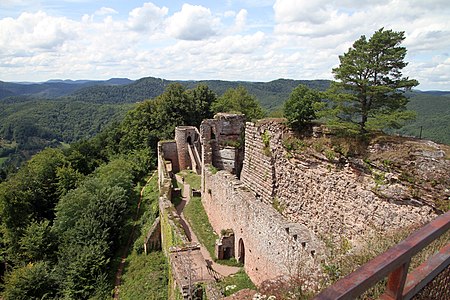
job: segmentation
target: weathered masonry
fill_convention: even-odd
[[[257,123],[245,122],[244,116],[235,114],[218,114],[212,119],[204,120],[199,129],[187,126],[178,127],[175,132],[175,141],[159,142],[159,164],[164,170],[176,172],[183,169],[191,169],[201,175],[202,202],[211,224],[220,237],[216,244],[216,256],[221,259],[233,257],[242,262],[247,273],[256,285],[266,280],[281,276],[295,276],[305,274],[310,278],[317,278],[321,272],[320,263],[328,258],[322,238],[345,238],[352,242],[362,236],[368,236],[372,230],[392,230],[417,223],[425,223],[435,216],[430,207],[423,205],[399,204],[380,198],[360,182],[361,178],[353,172],[350,164],[332,172],[320,160],[290,158],[283,145],[283,139],[292,134],[283,124],[269,120]],[[161,225],[164,245],[165,228],[163,215]]]
[[[164,169],[176,172],[183,169],[191,169],[202,175],[202,201],[214,230],[221,235],[216,245],[216,253],[219,258],[227,258],[234,257],[244,264],[244,268],[252,280],[257,284],[269,279],[283,275],[295,275],[301,272],[315,273],[318,269],[318,263],[323,255],[323,246],[313,233],[303,225],[290,222],[271,206],[263,202],[259,194],[248,187],[239,178],[244,166],[244,146],[245,120],[243,115],[227,114],[217,114],[214,119],[204,120],[200,127],[200,132],[194,127],[177,127],[175,134],[175,141],[163,142],[159,144],[161,156],[159,163]],[[254,146],[253,140],[245,140],[245,151]],[[243,180],[250,180],[248,175],[243,174]]]
[[[264,156],[263,146],[248,138],[245,131],[245,150],[244,149],[243,133],[245,129],[243,115],[226,115],[222,114],[211,120],[205,120],[200,126],[202,149],[203,147],[202,201],[214,230],[222,235],[216,246],[216,253],[225,258],[232,256],[243,263],[247,273],[255,283],[259,284],[265,280],[284,275],[295,275],[301,272],[315,273],[320,259],[323,255],[323,246],[310,230],[301,224],[291,223],[270,205],[265,204],[260,194],[263,189],[262,185],[255,187],[245,183],[253,181],[246,170],[243,153],[245,152],[245,161],[250,152],[257,152]],[[263,182],[272,183],[271,175],[264,179],[265,174],[261,174],[261,170],[257,170],[254,176],[261,176]],[[214,175],[209,165],[213,166],[220,171]],[[253,158],[259,160],[258,156],[253,153]]]

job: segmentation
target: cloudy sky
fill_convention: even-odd
[[[150,2],[127,0],[0,0],[0,81],[45,81],[49,79],[107,79],[113,77],[126,77],[133,79],[149,76],[171,79],[212,79],[258,81],[268,81],[280,78],[305,79],[332,79],[331,69],[339,64],[338,55],[345,53],[353,42],[362,35],[370,36],[381,27],[405,32],[406,38],[403,44],[409,50],[406,59],[410,63],[403,73],[420,81],[420,90],[450,90],[450,6],[447,0],[334,0],[280,0],[166,1],[154,0]]]

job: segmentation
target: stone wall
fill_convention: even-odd
[[[178,161],[178,155],[177,146],[175,141],[166,141],[162,142],[159,142],[158,147],[159,147],[158,151],[160,151],[164,162],[170,162],[171,166],[167,166],[169,172],[171,171],[175,173],[179,173],[180,169]],[[161,175],[159,178],[162,179]]]
[[[204,120],[200,126],[200,130],[202,149],[202,160],[204,165],[212,164],[215,167],[220,170],[226,170],[233,174],[240,174],[244,155],[242,146],[245,121],[244,123],[245,117],[241,115],[220,113],[220,114],[215,115],[214,119],[210,119]]]
[[[158,168],[159,200],[160,224],[161,230],[162,248],[165,254],[167,255],[171,246],[181,245],[189,243],[189,240],[184,231],[180,223],[180,219],[172,202],[171,203],[173,186],[170,173],[167,169],[166,159],[162,150],[164,146],[168,142],[158,142]]]
[[[300,272],[306,272],[310,275],[317,273],[319,268],[318,264],[323,256],[323,245],[305,226],[288,222],[271,206],[267,205],[260,200],[240,181],[233,175],[225,171],[221,171],[213,175],[209,170],[205,170],[205,189],[203,193],[202,201],[211,223],[216,232],[220,232],[224,229],[232,229],[235,236],[235,247],[234,252],[238,260],[244,260],[245,270],[255,284],[260,284],[265,280],[284,275],[296,275]]]
[[[150,229],[147,233],[145,238],[144,239],[144,253],[146,254],[151,251],[154,250],[161,250],[161,228],[160,219],[161,218],[157,217],[152,225]]]
[[[171,253],[173,248],[179,245],[189,245],[189,240],[181,226],[176,210],[171,201],[172,197],[172,183],[170,173],[170,171],[166,168],[173,165],[165,163],[168,159],[164,154],[171,155],[177,152],[172,150],[177,148],[175,142],[158,142],[158,171],[159,201],[159,214],[161,238],[161,247],[168,260],[171,267],[169,268],[168,299],[172,300],[176,298],[177,290],[181,291],[186,282],[180,280],[179,273],[185,270],[177,268],[176,263],[177,261],[173,259]]]
[[[343,236],[351,240],[355,240],[374,231],[382,231],[393,230],[419,223],[428,222],[436,216],[429,206],[419,205],[398,204],[379,197],[371,190],[371,185],[367,183],[374,180],[370,178],[364,178],[364,174],[357,174],[349,163],[338,169],[323,160],[311,158],[300,159],[290,158],[282,144],[284,138],[290,135],[290,131],[282,124],[270,121],[257,125],[247,122],[246,131],[246,140],[244,168],[242,174],[242,180],[257,194],[261,194],[263,200],[269,203],[275,199],[283,211],[283,215],[293,222],[305,225],[317,235],[326,237],[339,238]],[[270,156],[264,155],[262,147],[261,134],[266,131],[270,136]]]
[[[247,122],[245,132],[245,156],[241,176],[241,180],[254,191],[257,198],[261,198],[261,200],[267,204],[272,205],[275,194],[275,183],[276,177],[274,160],[271,153],[270,142],[274,133],[268,131],[263,127],[258,127],[253,123]],[[269,141],[268,145],[264,144],[263,137]]]

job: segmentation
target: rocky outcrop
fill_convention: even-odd
[[[378,193],[379,187],[370,173],[362,172],[346,159],[328,158],[320,152],[291,155],[282,144],[292,134],[284,125],[274,121],[267,121],[260,124],[247,123],[245,157],[242,179],[257,194],[262,194],[264,201],[277,206],[284,216],[293,222],[302,224],[318,235],[327,238],[339,238],[344,237],[353,240],[366,235],[372,231],[386,231],[429,221],[436,216],[432,206],[416,201],[400,201],[394,198],[388,198]],[[270,137],[269,142],[270,152],[264,151],[263,134]]]

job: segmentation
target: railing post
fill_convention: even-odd
[[[403,291],[406,280],[411,259],[408,260],[408,261],[389,274],[385,292],[379,299],[386,300],[402,300]]]

